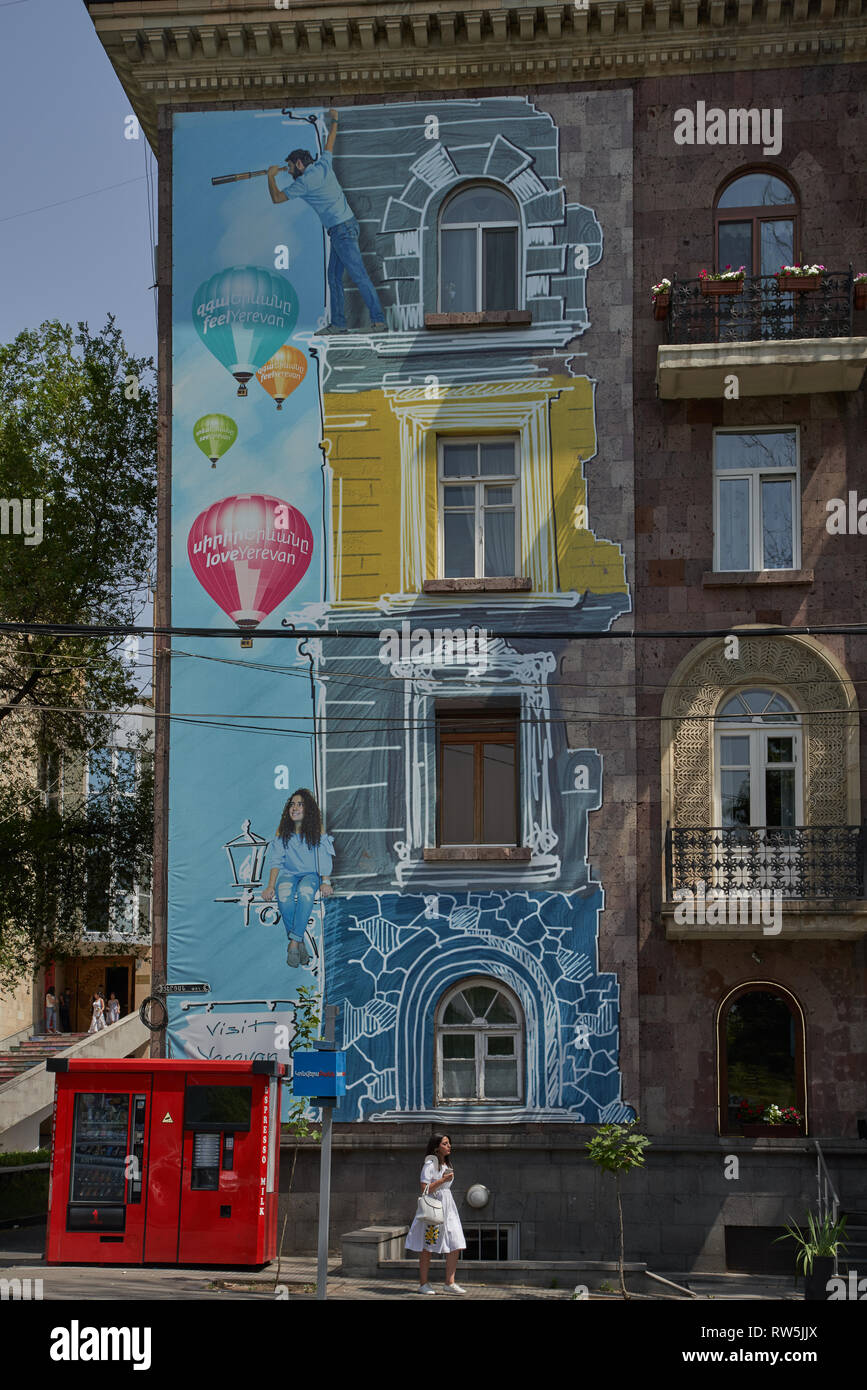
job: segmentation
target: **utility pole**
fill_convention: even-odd
[[[322,1112],[321,1151],[320,1158],[320,1189],[318,1223],[318,1245],[316,1298],[321,1301],[327,1299],[328,1254],[329,1236],[333,1107],[338,1103],[336,1096],[318,1097]],[[324,1036],[318,1041],[317,1048],[324,1052],[337,1050],[335,1044],[335,1026],[339,1006],[329,1004],[324,1011]]]

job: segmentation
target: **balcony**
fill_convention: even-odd
[[[662,915],[668,939],[718,940],[723,939],[855,939],[867,934],[867,905],[864,881],[864,826],[775,827],[730,827],[668,827],[665,842],[666,887]]]
[[[658,347],[656,380],[660,399],[734,398],[859,390],[867,364],[867,337],[853,335],[853,320],[862,319],[867,331],[867,314],[853,309],[853,272],[824,272],[818,289],[782,293],[776,276],[747,276],[739,293],[703,294],[702,280],[672,281],[666,343]],[[737,397],[732,393],[732,377],[737,377]]]

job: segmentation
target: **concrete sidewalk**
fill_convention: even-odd
[[[45,1226],[41,1225],[0,1230],[0,1279],[42,1279],[42,1298],[46,1301],[146,1301],[315,1299],[316,1261],[313,1257],[282,1257],[279,1275],[277,1261],[260,1271],[219,1268],[210,1269],[169,1267],[47,1266],[44,1261]],[[694,1289],[702,1300],[801,1300],[802,1290],[794,1288],[792,1280],[729,1275],[695,1277],[665,1274],[669,1278]],[[341,1275],[339,1256],[329,1259],[328,1299],[344,1300],[398,1300],[433,1301],[418,1296],[415,1267],[409,1263],[405,1277],[348,1278]],[[433,1264],[433,1283],[440,1301],[459,1303],[469,1300],[571,1300],[572,1289],[475,1283],[471,1262],[459,1264],[457,1280],[467,1291],[464,1296],[447,1294],[443,1287],[443,1264]],[[663,1288],[650,1301],[688,1300],[686,1295]],[[589,1301],[620,1302],[619,1295],[593,1293]],[[649,1301],[646,1295],[632,1295],[638,1300]]]

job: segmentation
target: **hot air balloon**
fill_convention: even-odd
[[[205,455],[210,458],[212,467],[216,467],[217,462],[228,450],[236,440],[238,432],[236,422],[224,414],[214,414],[201,417],[194,425],[193,432],[196,443]]]
[[[265,390],[276,400],[278,410],[282,410],[282,403],[296,388],[304,378],[307,368],[307,360],[303,352],[287,343],[261,368],[256,373],[257,379]]]
[[[292,333],[298,316],[298,297],[288,280],[266,268],[244,266],[231,268],[211,277],[199,286],[193,298],[192,310],[195,327],[205,345],[239,383],[238,396],[247,396],[246,384],[257,369],[263,366]]]
[[[195,575],[210,596],[242,631],[250,632],[293,591],[308,569],[313,553],[313,532],[304,515],[289,503],[267,494],[246,494],[217,501],[196,518],[188,535],[188,556]]]

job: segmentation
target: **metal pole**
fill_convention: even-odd
[[[316,1299],[323,1300],[327,1299],[328,1254],[330,1205],[332,1135],[333,1106],[337,1102],[332,1098],[320,1098],[322,1118],[320,1169],[320,1189],[318,1223],[318,1246]],[[319,1044],[320,1050],[335,1050],[334,1033],[338,1007],[333,1005],[324,1009],[324,1035]]]

